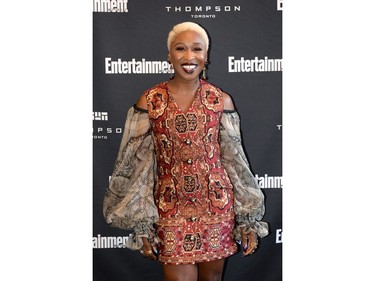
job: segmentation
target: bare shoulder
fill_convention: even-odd
[[[234,104],[232,99],[230,95],[224,92],[223,93],[224,109],[227,110],[232,110],[236,109],[234,108]]]
[[[147,102],[146,97],[143,93],[138,99],[136,105],[139,108],[147,110]]]

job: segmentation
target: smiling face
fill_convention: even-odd
[[[202,70],[207,59],[207,55],[206,46],[204,41],[200,34],[194,31],[187,30],[182,32],[176,36],[171,44],[170,51],[168,57],[169,60],[173,65],[175,72],[175,76],[177,79],[192,80],[198,79],[199,75]]]

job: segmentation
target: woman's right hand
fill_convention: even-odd
[[[157,260],[157,249],[155,244],[152,245],[146,237],[142,237],[143,242],[143,246],[140,250],[140,253],[145,257],[151,260]]]

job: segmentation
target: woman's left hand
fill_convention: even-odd
[[[256,232],[250,231],[251,232],[247,234],[244,232],[244,228],[241,228],[241,241],[243,249],[243,256],[246,256],[250,254],[254,253],[258,245],[258,238]]]
[[[140,253],[145,257],[151,260],[157,260],[157,250],[156,246],[151,244],[146,237],[142,237],[143,242],[143,246],[140,250]]]

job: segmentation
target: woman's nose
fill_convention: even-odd
[[[194,52],[193,52],[190,50],[186,50],[184,54],[184,58],[188,60],[192,60],[194,57]]]

